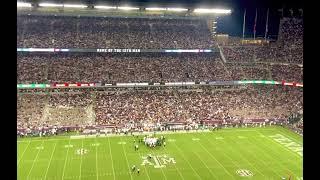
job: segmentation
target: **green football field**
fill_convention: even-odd
[[[261,179],[266,180],[273,179],[277,180],[283,177],[287,179],[302,179],[302,137],[286,129],[279,127],[265,127],[261,128],[233,128],[210,132],[179,133],[173,134],[164,134],[166,141],[166,147],[159,147],[151,149],[143,144],[135,142],[139,145],[139,151],[134,150],[134,139],[131,135],[112,137],[89,137],[83,138],[79,137],[61,136],[45,138],[20,138],[17,142],[18,146],[17,157],[18,179],[38,180],[43,179],[53,180],[70,179],[97,180],[125,180],[138,179],[153,180],[157,179],[164,180],[191,180],[195,179],[208,180],[219,179],[223,180],[236,179]],[[134,164],[140,169],[140,173],[130,170]],[[151,153],[151,158],[147,157]]]

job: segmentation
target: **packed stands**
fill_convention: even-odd
[[[239,38],[232,38],[229,44],[222,46],[223,51],[228,62],[251,62],[255,61],[268,62],[278,62],[287,63],[302,64],[303,60],[303,23],[302,19],[292,18],[283,18],[280,22],[280,27],[278,41],[276,42],[271,42],[267,45],[252,45],[250,46],[242,44]]]
[[[99,125],[122,125],[130,122],[135,123],[155,123],[178,122],[197,122],[211,120],[229,120],[234,121],[243,119],[266,118],[280,118],[285,119],[294,112],[300,111],[303,106],[303,100],[302,91],[297,88],[287,88],[268,86],[266,87],[259,87],[236,90],[223,90],[196,92],[192,91],[188,92],[174,91],[138,91],[116,92],[90,92],[42,95],[24,95],[22,94],[18,96],[18,127],[34,127],[39,125],[54,126],[81,126],[98,124]]]
[[[92,17],[83,17],[35,16],[21,15],[17,17],[17,47],[40,48],[127,48],[150,49],[177,48],[206,48],[213,47],[213,41],[211,37],[210,32],[205,20],[170,19],[148,18],[114,18]]]

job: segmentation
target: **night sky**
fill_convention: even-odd
[[[268,32],[269,38],[276,37],[278,33],[279,25],[281,14],[278,10],[284,8],[284,12],[285,16],[289,16],[289,9],[293,8],[295,16],[301,13],[297,10],[303,7],[303,1],[283,0],[255,0],[257,1],[249,0],[53,0],[49,2],[73,2],[95,4],[118,5],[125,5],[152,6],[180,7],[191,8],[203,8],[218,7],[232,9],[232,14],[227,16],[221,17],[218,20],[217,27],[217,33],[224,33],[228,34],[232,36],[242,36],[242,30],[244,9],[248,10],[247,11],[246,16],[246,20],[245,37],[253,37],[253,30],[255,15],[255,11],[258,7],[258,14],[256,30],[256,37],[264,37],[265,32],[265,28],[267,9],[270,8],[269,15],[269,19]],[[46,1],[44,0],[26,0],[29,1]]]
[[[217,29],[217,33],[226,33],[232,36],[242,36],[243,24],[244,9],[235,9],[232,13],[231,15],[218,18],[217,24],[218,28]],[[280,13],[277,8],[275,9],[271,9],[270,7],[269,12],[268,31],[268,35],[272,37],[277,35],[278,33],[279,24],[281,15],[281,11]],[[264,37],[265,31],[266,22],[267,14],[267,8],[258,8],[257,11],[258,16],[257,17],[256,33],[256,37]],[[256,9],[254,8],[246,8],[246,16],[245,33],[245,37],[253,37],[253,31],[255,16]]]

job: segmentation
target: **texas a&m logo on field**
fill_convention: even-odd
[[[176,162],[174,158],[170,157],[167,155],[150,155],[148,156],[143,156],[142,159],[143,160],[141,165],[146,166],[144,165],[149,165],[154,167],[155,168],[163,168],[167,166],[165,165],[171,164],[175,164]]]

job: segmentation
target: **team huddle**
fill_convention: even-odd
[[[137,138],[139,143],[143,143],[147,146],[151,148],[155,148],[157,146],[162,146],[162,144],[165,148],[166,145],[165,138],[164,136],[160,136],[160,138],[155,136],[155,134],[151,135],[145,135],[143,138],[143,139],[133,135],[133,136]],[[134,147],[136,152],[139,148],[138,144],[136,144],[136,139],[134,139]]]

